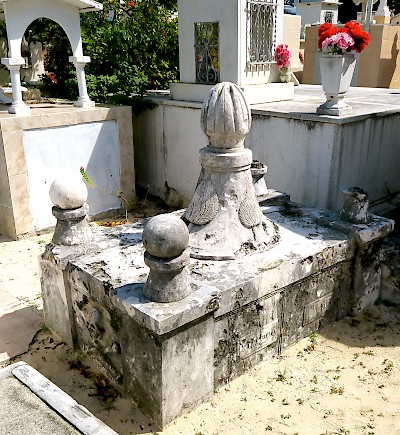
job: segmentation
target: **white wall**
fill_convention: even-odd
[[[110,177],[111,174],[119,187],[120,183],[120,161],[117,122],[113,121],[89,123],[44,129],[36,129],[23,131],[23,144],[28,172],[30,200],[30,209],[36,231],[55,225],[55,220],[51,212],[52,204],[49,197],[49,188],[55,178],[65,173],[79,174],[80,167],[83,166],[91,179],[99,186],[115,192],[115,185]],[[100,190],[88,187],[88,201],[91,216],[107,209],[120,208],[120,200]]]
[[[397,173],[400,166],[400,144],[392,139],[400,136],[400,115],[370,117],[343,124],[332,122],[320,122],[276,115],[267,112],[253,111],[253,124],[245,142],[248,147],[253,150],[253,158],[261,161],[269,167],[266,179],[268,187],[291,194],[292,200],[306,205],[336,210],[343,206],[342,187],[359,186],[367,190],[371,201],[384,198],[388,192],[400,192],[400,178]],[[200,170],[198,150],[207,144],[207,139],[200,128],[200,118],[201,104],[192,103],[190,107],[169,101],[152,111],[147,111],[134,121],[135,160],[137,183],[168,202],[186,206],[189,201],[196,185]]]
[[[199,161],[198,150],[207,145],[207,139],[200,127],[200,110],[201,104],[189,102],[181,105],[178,101],[176,105],[160,105],[154,110],[145,112],[138,117],[133,117],[133,130],[135,149],[135,173],[139,174],[139,185],[170,203],[178,205],[187,205],[190,200],[197,182],[201,167]]]

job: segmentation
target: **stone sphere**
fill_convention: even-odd
[[[187,227],[183,221],[175,215],[169,214],[162,214],[152,218],[147,224],[144,229],[142,238],[144,247],[150,255],[160,258],[173,258],[179,256],[188,247],[189,237],[189,233]]]
[[[84,182],[80,176],[63,176],[54,180],[49,191],[50,198],[55,207],[62,209],[69,210],[79,208],[86,202],[88,194],[87,188]]]

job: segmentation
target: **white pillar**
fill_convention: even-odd
[[[28,105],[26,105],[22,98],[22,93],[20,77],[20,70],[21,66],[25,64],[25,60],[21,57],[19,58],[2,58],[1,63],[5,65],[10,71],[10,76],[12,87],[13,101],[12,105],[8,109],[9,113],[15,114],[18,116],[30,115],[30,109]]]
[[[377,24],[390,24],[390,11],[387,5],[387,0],[380,0],[379,6],[376,12],[375,13],[375,19]]]
[[[368,34],[370,32],[372,15],[373,1],[374,0],[367,0],[366,4],[365,17],[366,24],[365,25],[365,30]]]
[[[87,92],[87,88],[85,74],[84,70],[85,66],[90,60],[90,56],[80,56],[78,57],[74,56],[70,56],[69,61],[73,63],[75,67],[77,77],[79,93],[79,99],[73,104],[77,107],[81,107],[85,108],[94,107],[95,103],[90,99]]]

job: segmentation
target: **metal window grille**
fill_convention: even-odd
[[[276,42],[277,2],[273,0],[249,0],[247,3],[247,65],[261,65],[273,62],[274,58],[274,53]]]
[[[207,84],[216,84],[219,80],[219,22],[199,22],[195,24],[195,52],[196,74],[196,83]]]
[[[324,22],[333,24],[333,17],[334,15],[332,11],[326,11],[324,15]]]

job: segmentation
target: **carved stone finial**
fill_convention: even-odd
[[[87,216],[89,208],[86,202],[88,194],[86,186],[80,177],[71,176],[66,176],[55,179],[52,184],[49,192],[50,198],[54,205],[51,211],[57,220],[56,226],[52,241],[54,244],[70,246],[89,242],[91,239],[91,230],[87,220]]]
[[[345,198],[345,202],[341,211],[339,215],[340,220],[355,224],[364,224],[369,223],[371,219],[370,214],[368,209],[369,207],[368,195],[366,191],[359,187],[352,187],[341,190]]]
[[[213,87],[203,105],[201,116],[201,125],[202,129],[209,139],[209,146],[213,148],[231,149],[244,147],[243,141],[251,126],[251,112],[243,93],[237,86],[232,83],[220,83]]]
[[[209,138],[209,146],[200,150],[200,160],[202,169],[195,192],[183,218],[188,224],[189,234],[189,245],[192,257],[217,260],[235,259],[238,255],[269,249],[279,238],[272,223],[263,216],[256,197],[250,170],[252,159],[252,151],[244,148],[244,139],[250,128],[251,122],[251,115],[249,107],[240,89],[232,83],[219,83],[211,91],[203,106],[201,122],[203,130]]]
[[[187,267],[190,263],[190,256],[188,248],[189,235],[187,227],[181,219],[171,214],[164,214],[154,217],[149,221],[144,229],[142,238],[144,246],[146,250],[144,257],[145,264],[151,269],[146,283],[143,290],[144,296],[155,302],[174,302],[183,299],[191,293],[191,288],[189,283]]]

